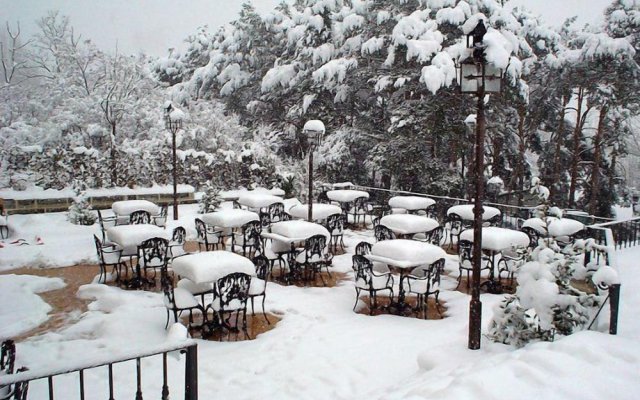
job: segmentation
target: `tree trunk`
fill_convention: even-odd
[[[605,104],[600,111],[596,135],[594,139],[594,162],[592,172],[592,180],[591,193],[589,205],[589,211],[591,215],[596,215],[598,204],[598,198],[600,182],[600,164],[602,151],[601,150],[601,144],[603,136],[604,126],[606,115],[608,111],[608,107]]]
[[[579,88],[578,93],[575,128],[573,134],[573,149],[571,163],[570,188],[569,191],[569,207],[575,207],[575,192],[577,185],[578,171],[579,155],[582,121],[582,109],[585,91],[584,88]]]
[[[110,152],[111,174],[111,178],[112,186],[117,186],[117,162],[116,143],[115,145],[116,139],[116,123],[112,121],[111,126],[111,145]]]
[[[552,180],[549,184],[550,188],[550,199],[562,205],[564,202],[558,202],[556,191],[560,180],[560,171],[561,167],[560,162],[560,158],[564,136],[566,107],[570,98],[562,95],[561,102],[562,107],[560,111],[558,128],[556,138],[555,149],[552,170]]]

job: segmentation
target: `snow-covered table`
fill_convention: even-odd
[[[426,233],[431,231],[439,226],[438,221],[428,217],[411,214],[392,214],[381,217],[380,224],[385,226],[392,230],[395,233],[401,235],[410,235],[418,233]]]
[[[428,265],[442,258],[446,258],[446,252],[441,248],[432,244],[418,241],[403,239],[394,239],[377,242],[373,245],[370,254],[365,256],[372,261],[375,261],[387,264],[391,268],[399,269],[400,275],[400,281],[398,299],[396,306],[399,312],[403,312],[406,308],[404,288],[403,282],[405,278],[415,267]]]
[[[369,198],[369,193],[364,191],[345,189],[341,190],[331,190],[326,193],[328,198],[333,201],[336,201],[342,203],[349,203],[353,202],[356,198],[364,197]]]
[[[117,201],[112,203],[112,210],[116,216],[127,216],[135,211],[139,210],[143,210],[148,212],[152,215],[158,215],[161,209],[154,203],[150,201],[146,200],[124,200],[122,201]]]
[[[248,210],[238,209],[221,209],[221,210],[209,213],[203,214],[201,218],[206,224],[217,227],[226,228],[238,228],[251,221],[258,221],[260,216],[256,213]]]
[[[129,257],[130,264],[133,264],[133,257],[138,255],[138,246],[146,240],[157,237],[169,239],[169,233],[164,229],[155,225],[147,224],[136,224],[134,225],[119,225],[108,228],[106,232],[108,240],[115,243],[123,249],[122,256]],[[137,262],[135,266],[135,277],[127,282],[127,286],[131,288],[142,288],[152,282],[142,277],[141,273],[140,262]]]
[[[341,214],[342,210],[339,206],[330,204],[318,203],[313,203],[312,210],[313,215],[312,216],[313,220],[317,221],[326,219],[329,216],[335,214]],[[286,212],[294,218],[305,219],[308,217],[308,204],[298,204],[300,205],[295,205],[288,209]]]
[[[277,196],[285,196],[285,191],[279,188],[268,189],[264,188],[257,188],[253,190],[240,189],[238,190],[232,190],[220,191],[217,196],[226,201],[233,201],[237,200],[241,197],[247,195],[247,196],[265,194]]]
[[[425,210],[432,205],[435,204],[434,200],[426,197],[412,196],[394,196],[389,199],[388,203],[391,208],[402,209],[409,211]]]
[[[108,228],[106,232],[108,240],[120,246],[123,250],[122,255],[131,257],[137,255],[137,247],[144,241],[151,238],[158,237],[169,239],[169,233],[164,229],[155,225],[149,224],[138,224],[136,225],[119,225]]]
[[[447,215],[453,214],[457,214],[461,219],[469,221],[474,221],[474,215],[473,211],[474,205],[470,204],[465,204],[463,205],[457,205],[450,207],[447,211]],[[500,210],[494,207],[483,205],[483,213],[482,217],[485,221],[495,217],[501,214]]]
[[[262,237],[271,239],[271,251],[278,256],[279,259],[283,259],[286,254],[296,256],[296,248],[301,246],[309,238],[315,235],[323,235],[327,239],[325,243],[329,243],[331,235],[325,227],[319,224],[302,220],[294,220],[290,221],[284,221],[275,223],[271,225],[271,232],[262,232]]]
[[[322,184],[322,186],[331,190],[344,189],[350,189],[356,186],[351,182],[339,182],[337,183],[326,183]]]
[[[249,192],[239,195],[238,203],[251,209],[259,209],[270,206],[271,204],[278,203],[283,203],[283,199],[277,196],[265,193],[254,193]]]
[[[547,236],[547,223],[548,225],[548,234],[553,237],[570,236],[584,229],[585,225],[579,221],[568,218],[564,218],[560,219],[555,217],[546,217],[544,220],[540,218],[531,218],[524,221],[522,228],[531,228],[543,236]]]
[[[217,250],[184,255],[175,259],[172,264],[172,268],[175,273],[197,284],[206,283],[215,283],[219,279],[229,274],[238,272],[250,275],[255,276],[255,266],[251,260],[238,254],[224,250]]]
[[[493,283],[495,274],[495,258],[497,254],[510,249],[524,248],[528,246],[530,242],[528,235],[521,231],[497,227],[482,227],[482,241],[481,248],[489,253],[489,258],[491,265],[489,281]],[[460,240],[467,240],[473,242],[473,229],[467,229],[460,234]]]

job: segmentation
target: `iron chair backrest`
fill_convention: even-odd
[[[260,234],[262,233],[262,224],[258,221],[250,221],[241,226],[244,242],[244,243],[248,243],[253,240],[259,243],[261,238]]]
[[[356,245],[355,252],[356,255],[360,255],[363,256],[371,253],[372,245],[371,243],[362,241]]]
[[[177,244],[184,244],[186,239],[186,231],[184,227],[180,226],[174,228],[171,241]]]
[[[104,264],[104,257],[102,249],[103,248],[103,244],[101,240],[94,234],[94,242],[95,244],[98,257],[101,264]]]
[[[236,272],[227,275],[219,279],[214,287],[214,297],[219,300],[220,310],[223,311],[233,302],[238,300],[240,307],[233,307],[233,309],[242,309],[246,308],[246,304],[249,294],[249,290],[251,277],[247,274]]]
[[[355,274],[355,279],[357,283],[360,280],[362,280],[366,286],[372,287],[373,277],[373,266],[372,262],[365,257],[360,255],[352,255],[352,268]]]
[[[449,231],[456,235],[460,233],[463,229],[463,223],[462,219],[459,214],[454,213],[450,213],[452,214],[448,214],[445,220],[445,224],[448,228]]]
[[[374,229],[374,234],[376,241],[390,240],[395,239],[395,236],[392,230],[384,225],[378,224]]]
[[[324,249],[326,246],[326,242],[327,238],[323,235],[319,234],[318,235],[314,235],[306,239],[304,249],[305,258],[305,262],[310,261],[319,261],[323,259],[324,255]],[[318,257],[317,259],[314,259],[314,255]]]
[[[255,267],[256,273],[256,277],[265,281],[266,282],[269,278],[271,266],[269,259],[264,255],[261,254],[254,257],[252,261]]]
[[[207,231],[206,224],[201,219],[197,218],[195,218],[195,226],[198,239],[206,241],[207,239]]]
[[[520,229],[523,232],[529,237],[529,247],[533,249],[534,248],[538,246],[538,240],[539,240],[541,236],[539,232],[534,229],[530,227],[524,227]]]
[[[326,227],[330,234],[334,235],[338,234],[342,234],[344,229],[344,215],[339,213],[337,214],[333,214],[328,216],[326,220]]]
[[[437,245],[439,246],[444,234],[444,229],[442,226],[438,226],[431,231],[427,233],[427,241],[432,244]]]
[[[458,243],[458,252],[460,260],[460,264],[461,263],[465,261],[470,261],[471,263],[473,256],[473,242],[472,242],[468,240],[460,240]]]
[[[483,222],[483,226],[500,226],[502,222],[502,214],[498,214],[484,221]]]
[[[269,206],[267,210],[268,216],[269,214],[269,219],[271,223],[279,222],[287,220],[289,216],[285,211],[284,204],[277,202],[279,203],[274,203]]]
[[[369,201],[368,197],[364,196],[355,199],[353,202],[352,212],[355,213],[363,213],[365,214],[369,212]]]
[[[323,191],[318,194],[318,199],[317,197],[318,203],[324,203],[328,204],[331,202],[327,195],[327,191]]]
[[[1,343],[0,349],[0,370],[5,374],[13,374],[14,371],[15,357],[16,352],[15,343],[13,340],[6,340]]]
[[[129,217],[129,223],[132,224],[150,224],[151,220],[151,216],[149,212],[145,210],[137,210],[133,212],[132,212]]]
[[[155,237],[143,241],[139,247],[138,245],[138,256],[139,260],[142,260],[142,264],[146,267],[165,267],[167,263],[168,240],[160,237]]]

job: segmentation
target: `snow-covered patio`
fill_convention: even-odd
[[[347,273],[347,279],[332,287],[297,287],[268,283],[266,310],[282,318],[274,328],[249,341],[221,342],[198,340],[199,392],[202,398],[249,399],[366,399],[377,398],[500,399],[544,397],[554,399],[597,399],[608,396],[615,387],[617,399],[636,399],[640,393],[637,371],[640,360],[640,279],[634,270],[634,261],[640,254],[640,249],[629,248],[618,252],[619,273],[623,284],[619,336],[590,331],[517,349],[483,339],[481,351],[467,350],[469,296],[454,290],[456,272],[443,277],[441,298],[446,304],[446,318],[426,320],[389,315],[368,316],[351,311],[355,298],[351,269],[351,255],[357,242],[371,238],[371,231],[346,231],[347,254],[336,256],[333,263],[336,271]],[[63,328],[28,338],[17,344],[17,366],[26,365],[33,371],[54,366],[72,366],[80,361],[109,359],[115,354],[135,353],[175,340],[164,330],[165,312],[161,294],[143,291],[127,291],[116,287],[86,282],[75,295],[89,301],[88,311],[71,315]],[[16,235],[34,244],[17,246],[4,242],[0,252],[0,270],[7,272],[17,267],[47,268],[95,262],[92,234],[98,232],[98,226],[81,227],[66,222],[64,213],[11,216]],[[49,308],[35,293],[58,288],[63,284],[59,279],[3,274],[0,278],[0,337],[11,336],[43,323]],[[115,367],[116,398],[132,398],[135,391],[135,363]],[[161,392],[161,361],[143,359],[143,388],[146,397]],[[107,373],[105,368],[86,371],[87,384],[99,388],[87,394],[87,398],[105,398]],[[179,397],[184,383],[183,364],[175,356],[170,358],[170,384],[173,395]],[[77,375],[55,379],[56,398],[75,398],[78,389]],[[180,221],[169,220],[169,229],[180,224],[192,230],[197,206],[182,206]],[[502,295],[482,294],[484,328]],[[33,382],[29,390],[30,398],[45,398],[46,382]],[[457,272],[456,256],[448,255],[446,270]],[[38,235],[45,244],[37,245],[31,239]]]

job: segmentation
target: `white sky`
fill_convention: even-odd
[[[211,30],[234,19],[237,15],[243,0],[0,0],[0,23],[7,21],[13,24],[19,20],[25,38],[34,33],[37,29],[35,20],[45,15],[48,10],[60,10],[61,14],[69,16],[76,33],[82,34],[83,38],[89,38],[102,50],[114,49],[117,42],[120,52],[133,53],[142,50],[151,55],[159,56],[167,54],[167,49],[171,47],[181,49],[184,38],[196,31],[199,26],[208,25]],[[612,0],[512,0],[509,4],[516,6],[524,5],[531,10],[542,15],[551,25],[559,25],[568,17],[578,14],[580,23],[594,22],[601,18],[602,11]],[[274,8],[281,0],[253,0],[253,4],[259,12],[263,13]]]

